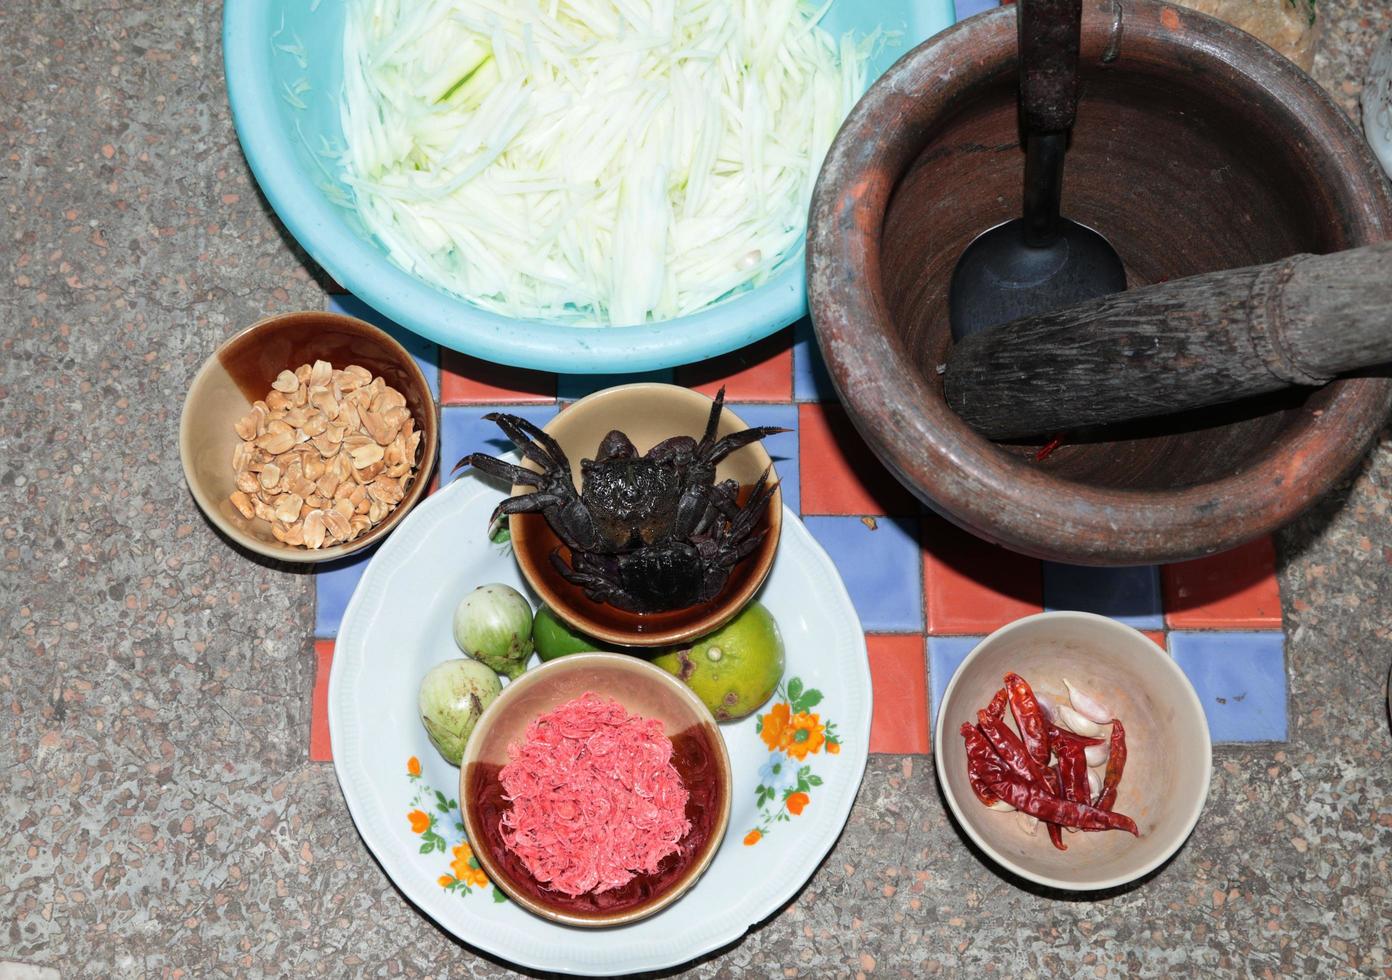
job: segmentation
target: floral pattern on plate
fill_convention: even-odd
[[[406,768],[408,779],[413,788],[407,818],[411,832],[420,838],[419,853],[425,856],[438,852],[450,856],[448,872],[437,876],[437,884],[447,892],[471,894],[474,889],[483,889],[491,884],[481,868],[464,833],[458,802],[430,786],[423,778],[419,758],[410,756]],[[494,902],[506,902],[506,896],[495,886],[491,890]]]
[[[839,754],[842,743],[834,722],[821,720],[820,714],[810,711],[824,699],[817,688],[805,688],[800,678],[794,677],[777,688],[772,709],[757,719],[755,730],[770,751],[768,759],[759,770],[759,782],[755,790],[760,819],[757,826],[744,836],[743,843],[751,847],[767,836],[776,823],[790,821],[792,817],[801,815],[810,802],[814,789],[822,785],[822,778],[814,772],[808,757],[818,755],[824,750],[829,755]]]

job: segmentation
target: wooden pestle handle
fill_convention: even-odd
[[[1082,0],[1018,0],[1017,13],[1020,77],[1020,103],[1022,127],[1027,137],[1066,131],[1073,126],[1077,107],[1077,70],[1080,42]]]
[[[1078,98],[1077,71],[1081,32],[1081,0],[1019,0],[1017,7],[1017,27],[1021,124],[1026,146],[1026,159],[1022,215],[1025,244],[1037,248],[1052,246],[1057,237],[1067,132],[1075,121]]]
[[[1210,273],[1115,294],[1060,310],[1012,321],[964,338],[948,352],[943,393],[950,408],[989,439],[1007,439],[1062,432],[1083,426],[1134,420],[1232,401],[1294,385],[1322,385],[1344,371],[1392,362],[1392,241],[1328,255],[1298,255],[1270,264]]]

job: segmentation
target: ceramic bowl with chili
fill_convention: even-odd
[[[647,661],[626,654],[576,653],[541,665],[508,684],[481,716],[467,744],[461,766],[460,799],[466,834],[487,877],[522,908],[551,921],[578,927],[620,926],[648,917],[672,904],[694,885],[712,861],[724,838],[731,810],[731,769],[725,743],[709,710],[681,681]],[[596,868],[618,884],[582,889],[585,871]],[[662,784],[661,792],[634,792],[642,799],[624,798],[626,790],[645,782]],[[651,859],[651,864],[624,863],[623,856],[639,854]],[[541,755],[536,749],[547,736],[552,740]],[[596,714],[606,716],[609,724],[594,724]],[[638,782],[629,778],[629,768],[637,766]],[[587,754],[606,760],[590,766]]]
[[[1161,646],[1131,627],[1108,618],[1084,612],[1047,612],[1020,619],[994,632],[974,648],[955,671],[941,699],[935,730],[935,761],[940,786],[959,828],[986,856],[1017,876],[1050,888],[1091,891],[1116,887],[1146,876],[1164,864],[1194,831],[1207,797],[1212,768],[1210,735],[1202,704],[1183,671]],[[988,729],[984,716],[993,713],[1008,730],[1002,738],[1029,744],[1028,724],[1016,719],[1034,710],[1017,697],[1025,688],[1011,687],[1006,678],[1022,679],[1040,703],[1046,732],[1051,724],[1055,739],[1042,750],[1048,769],[1063,779],[1055,794],[1071,800],[1063,740],[1078,741],[1068,728],[1084,728],[1074,714],[1065,682],[1118,722],[1086,731],[1099,753],[1111,751],[1106,761],[1096,767],[1098,782],[1105,766],[1107,791],[1094,783],[1075,807],[1066,802],[1052,803],[1053,812],[1070,818],[1055,831],[1018,810],[991,809],[982,801],[983,781],[970,775],[974,733]],[[1114,829],[1085,829],[1105,820],[1115,824]],[[992,700],[1005,690],[1009,701]]]

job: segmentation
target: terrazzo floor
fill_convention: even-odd
[[[0,67],[4,259],[0,335],[0,588],[8,633],[0,674],[0,978],[71,976],[504,976],[507,965],[474,955],[416,912],[393,887],[356,837],[330,765],[313,760],[316,634],[314,576],[253,561],[226,545],[202,519],[182,483],[175,438],[183,386],[217,342],[266,313],[324,306],[329,285],[288,238],[253,185],[231,129],[220,70],[219,6],[17,1],[0,6],[0,47],[17,54]],[[1284,700],[1285,712],[1233,719],[1232,742],[1219,730],[1210,802],[1196,834],[1171,864],[1142,884],[1082,903],[1005,878],[976,857],[944,813],[917,709],[932,686],[894,687],[910,723],[881,733],[845,833],[807,885],[778,915],[689,969],[690,976],[1151,975],[1391,975],[1392,752],[1385,683],[1392,660],[1392,448],[1386,434],[1357,472],[1274,542],[1275,597],[1259,574],[1245,610],[1207,609],[1208,625],[1171,622],[1164,571],[1140,586],[1173,655],[1214,692],[1245,678],[1243,667],[1202,648],[1216,622],[1256,638],[1253,656],[1271,658],[1272,620],[1284,626],[1284,690],[1263,689],[1262,704]],[[920,621],[905,596],[876,598],[871,655],[878,678],[932,663],[936,641],[947,659],[990,623],[934,631],[933,572],[922,559]],[[1382,0],[1321,3],[1324,33],[1315,75],[1351,113],[1371,45],[1392,19]],[[888,506],[829,513],[803,475],[799,503],[832,545],[855,533],[898,534],[920,552],[929,519]],[[803,474],[810,432],[836,425],[815,397],[815,371],[799,372],[795,335],[791,376]],[[467,362],[442,375],[441,398],[454,401],[470,373]],[[1038,604],[1069,576],[1040,571]],[[526,392],[529,379],[489,377],[496,389]],[[544,401],[584,394],[570,387],[533,396]],[[860,532],[848,521],[894,517]]]

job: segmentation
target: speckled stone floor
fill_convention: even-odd
[[[198,514],[181,480],[175,434],[184,384],[218,340],[265,313],[323,306],[322,285],[255,190],[233,135],[221,78],[218,3],[9,0],[0,7],[3,266],[0,288],[0,609],[6,636],[0,678],[0,978],[69,976],[502,975],[507,967],[471,954],[414,911],[392,887],[354,833],[331,767],[306,761],[311,666],[311,584],[301,573],[251,562],[219,540]],[[946,818],[926,757],[874,756],[843,839],[794,902],[735,946],[692,966],[693,976],[1281,974],[1392,974],[1392,747],[1384,698],[1392,648],[1392,444],[1386,435],[1358,473],[1278,539],[1290,671],[1291,735],[1288,745],[1219,748],[1208,810],[1197,833],[1173,863],[1141,886],[1091,902],[1076,902],[1008,882],[975,857]],[[1322,1],[1325,32],[1315,74],[1352,113],[1371,44],[1392,19],[1387,0]]]

